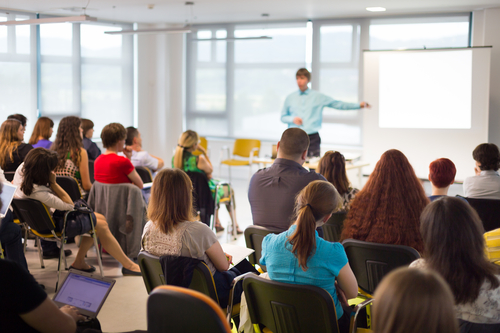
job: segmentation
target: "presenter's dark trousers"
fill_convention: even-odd
[[[318,133],[312,133],[314,134],[309,134],[310,143],[308,153],[308,157],[319,157],[320,155],[320,149],[321,139]]]

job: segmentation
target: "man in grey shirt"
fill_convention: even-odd
[[[254,225],[262,226],[270,229],[276,232],[282,232],[288,229],[292,222],[296,195],[307,185],[312,181],[317,180],[326,180],[323,176],[313,171],[309,171],[302,167],[307,155],[309,144],[309,138],[306,132],[298,128],[290,128],[283,132],[281,139],[277,146],[277,158],[271,167],[262,169],[254,174],[250,182],[248,195],[251,207]]]

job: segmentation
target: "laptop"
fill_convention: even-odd
[[[65,305],[75,306],[83,316],[88,319],[92,319],[96,318],[101,308],[115,283],[115,280],[101,277],[100,275],[70,269],[69,273],[63,283],[61,287],[54,297],[53,300],[59,308]]]
[[[0,196],[2,202],[2,206],[0,210],[0,218],[4,218],[10,206],[15,193],[17,189],[17,186],[15,186],[9,183],[2,183],[2,192]]]

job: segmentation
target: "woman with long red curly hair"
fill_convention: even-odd
[[[341,240],[350,238],[370,242],[410,246],[421,252],[423,248],[423,243],[419,228],[419,219],[422,212],[429,200],[426,196],[423,188],[412,167],[404,154],[398,150],[393,149],[385,152],[377,163],[366,184],[352,203],[351,208],[345,221]]]

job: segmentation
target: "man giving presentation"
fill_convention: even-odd
[[[302,129],[309,135],[310,143],[308,154],[309,157],[313,157],[320,156],[320,148],[321,140],[318,132],[322,125],[322,114],[324,106],[342,110],[354,110],[362,108],[369,107],[369,104],[365,102],[357,103],[347,103],[336,100],[317,91],[308,88],[308,84],[310,80],[311,76],[310,72],[304,68],[300,68],[296,74],[296,79],[299,90],[291,94],[286,98],[281,115],[281,121],[291,127],[298,127]]]

